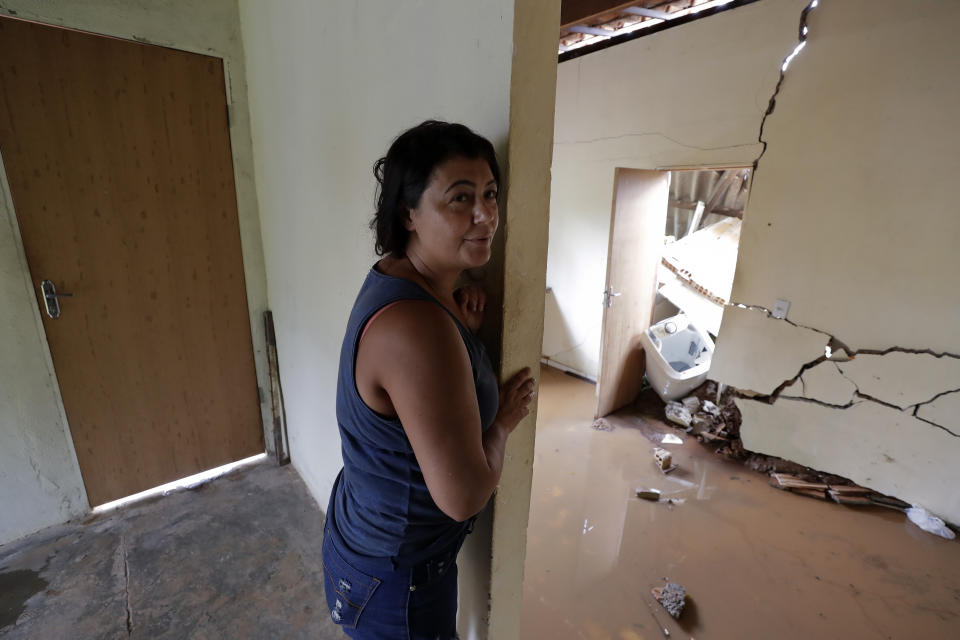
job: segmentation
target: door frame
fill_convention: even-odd
[[[0,5],[0,16],[23,20],[156,46],[160,46],[220,59],[223,65],[231,151],[243,267],[262,428],[267,453],[273,455],[274,437],[273,411],[263,314],[267,309],[266,274],[253,169],[253,155],[244,63],[240,41],[239,9],[235,9],[236,24],[223,26],[221,14],[212,9],[207,20],[181,28],[182,12],[203,4],[205,0],[183,0],[182,5],[159,9],[146,3],[132,3],[119,21],[115,12],[96,6],[74,6],[70,3],[43,3],[20,0]],[[36,297],[3,160],[0,155],[0,219],[5,217],[10,225],[25,288],[32,304],[34,322],[45,367],[53,384],[53,394],[76,475],[81,477],[79,464],[51,352]],[[85,485],[82,492],[89,508]]]

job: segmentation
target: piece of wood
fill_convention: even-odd
[[[734,217],[742,219],[744,210],[740,209],[720,207],[715,207],[711,212],[712,214],[730,217]],[[698,205],[698,201],[690,201],[670,200],[669,203],[670,207],[688,210],[695,210]]]
[[[796,488],[826,491],[829,487],[826,483],[817,483],[805,481],[793,475],[780,473],[772,473],[770,476],[772,484],[782,488]]]
[[[606,297],[603,315],[595,417],[602,417],[632,402],[640,391],[645,367],[644,355],[639,340],[640,334],[650,326],[657,290],[657,270],[662,255],[670,176],[668,172],[618,168],[615,173],[615,185],[608,254],[606,291],[620,295]]]
[[[829,485],[829,491],[841,494],[867,494],[874,493],[873,490],[856,485]]]
[[[621,8],[631,6],[644,6],[648,3],[634,1],[630,2],[624,2],[620,0],[562,0],[561,5],[561,15],[560,22],[562,30],[572,25],[593,23],[597,19],[607,16],[611,19],[615,17]]]
[[[827,500],[826,492],[821,490],[811,489],[792,488],[788,491],[802,495],[823,500]]]
[[[278,465],[287,465],[290,461],[289,451],[287,447],[288,443],[286,436],[286,419],[282,388],[280,379],[276,337],[272,311],[268,310],[264,312],[264,319],[266,343],[271,390],[271,399],[275,458]]]
[[[2,17],[0,21],[0,144],[34,286],[46,278],[75,297],[62,300],[62,318],[42,318],[89,501],[94,506],[264,451],[264,444],[241,252],[222,60],[211,57]]]
[[[840,504],[855,506],[867,506],[875,504],[870,498],[864,495],[858,495],[842,493],[831,490],[827,492],[831,499]]]

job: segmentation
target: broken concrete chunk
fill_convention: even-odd
[[[703,400],[701,407],[701,411],[711,416],[716,417],[720,417],[720,409],[717,405],[712,402],[708,400]]]
[[[659,447],[655,447],[653,453],[655,462],[662,471],[668,471],[672,466],[672,454],[668,451]]]
[[[672,582],[668,582],[662,587],[653,589],[652,591],[654,596],[673,618],[678,619],[682,612],[685,604],[686,596],[686,590],[682,585]]]
[[[894,351],[883,354],[860,354],[848,362],[837,363],[844,375],[855,383],[861,393],[903,409],[918,404],[928,402],[940,393],[960,389],[960,358],[948,355],[938,356],[926,353],[908,353],[900,351]]]
[[[671,401],[666,404],[665,413],[667,420],[684,427],[690,427],[692,420],[691,412],[682,403]]]
[[[699,410],[701,404],[700,399],[695,396],[688,396],[681,400],[682,405],[692,414]]]
[[[615,427],[604,418],[597,418],[592,425],[592,429],[600,431],[612,431]]]
[[[695,432],[700,432],[709,431],[714,425],[714,419],[710,416],[704,413],[697,413],[692,417],[691,425]]]

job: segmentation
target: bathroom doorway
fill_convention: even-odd
[[[740,226],[749,192],[751,170],[747,167],[664,171],[616,168],[610,230],[596,394],[595,418],[603,417],[633,402],[643,386],[646,364],[640,336],[653,324],[683,312],[691,322],[715,338],[718,333],[724,305],[729,304],[739,244]]]

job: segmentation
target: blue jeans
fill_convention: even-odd
[[[456,558],[463,539],[449,549],[414,567],[397,567],[391,559],[364,556],[351,552],[335,530],[329,524],[325,527],[322,551],[325,594],[331,617],[353,640],[456,640],[457,584]]]

